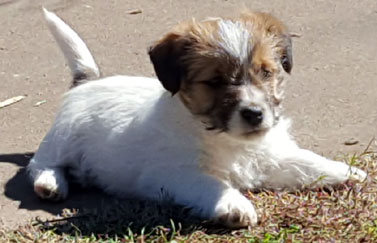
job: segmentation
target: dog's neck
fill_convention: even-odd
[[[282,118],[278,122],[274,127],[262,134],[250,137],[247,139],[238,139],[224,133],[215,133],[208,131],[201,133],[200,141],[201,145],[200,162],[200,167],[208,173],[226,182],[230,182],[233,186],[241,189],[246,188],[253,188],[258,187],[258,180],[255,180],[259,174],[263,174],[263,170],[270,166],[268,158],[271,158],[271,148],[273,151],[281,149],[279,144],[284,144],[286,141],[278,141],[281,139],[285,140],[289,139],[289,135],[288,131],[290,124],[289,120]]]
[[[248,173],[247,171],[255,172],[258,171],[259,156],[257,152],[260,145],[257,140],[261,140],[261,138],[257,138],[250,140],[239,140],[231,137],[223,133],[213,134],[208,133],[202,133],[201,140],[199,164],[200,168],[207,173],[217,178],[225,183],[230,183],[232,187],[241,188],[254,188],[255,186],[253,180],[256,176],[254,173]],[[242,180],[238,180],[237,178],[242,178]]]

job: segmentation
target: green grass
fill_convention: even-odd
[[[348,163],[361,168],[368,172],[368,180],[358,183],[348,182],[335,188],[325,188],[313,190],[304,190],[292,192],[278,192],[264,191],[257,193],[250,193],[246,195],[254,204],[257,209],[260,222],[257,226],[252,228],[232,231],[212,225],[189,216],[189,211],[179,207],[163,205],[151,202],[117,201],[102,206],[97,210],[81,211],[73,209],[64,210],[61,217],[52,221],[47,221],[35,219],[29,224],[12,231],[0,231],[0,242],[145,242],[230,242],[309,242],[316,241],[329,242],[333,241],[350,242],[377,242],[377,153],[365,152],[347,158]]]

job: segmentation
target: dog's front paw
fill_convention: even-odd
[[[257,214],[251,202],[238,191],[234,189],[228,189],[223,195],[218,202],[215,208],[213,222],[218,223],[230,228],[240,228],[250,226],[257,224]]]
[[[348,176],[350,180],[360,181],[361,182],[365,180],[367,176],[367,173],[362,170],[355,167],[350,167],[348,172]]]

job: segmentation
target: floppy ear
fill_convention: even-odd
[[[289,33],[284,33],[286,34],[282,34],[280,38],[282,39],[281,44],[281,48],[282,48],[280,60],[282,66],[285,71],[290,74],[291,71],[293,66],[292,49],[292,44],[291,37]]]
[[[182,57],[186,52],[189,41],[180,35],[175,33],[170,33],[161,40],[157,42],[152,46],[150,48],[148,53],[152,62],[157,76],[160,81],[165,89],[172,93],[172,96],[179,91],[182,79],[185,73],[184,66],[182,62]]]

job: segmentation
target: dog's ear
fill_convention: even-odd
[[[286,72],[290,74],[293,66],[292,49],[292,42],[291,37],[289,33],[284,33],[280,35],[281,40],[280,45],[281,46],[280,61],[283,68]]]
[[[291,72],[293,66],[292,49],[292,45],[291,36],[286,27],[283,23],[273,16],[267,13],[259,12],[255,12],[248,10],[246,10],[241,13],[241,18],[246,22],[250,22],[252,26],[256,26],[263,29],[268,35],[273,35],[277,41],[276,46],[278,50],[278,54],[280,55],[280,61],[283,68],[287,73]]]
[[[278,40],[277,45],[278,49],[278,53],[280,56],[280,61],[283,68],[288,74],[290,74],[293,66],[292,45],[291,35],[288,30],[286,26],[284,24],[274,17],[268,14],[262,13],[264,14],[262,14],[265,19],[265,26],[268,33],[273,35]]]
[[[182,57],[186,54],[188,48],[189,42],[186,38],[179,34],[175,33],[170,33],[150,47],[148,52],[155,71],[158,78],[162,84],[165,89],[169,91],[173,95],[179,91],[181,84],[182,79],[185,73],[185,69],[182,61]]]
[[[275,36],[278,40],[277,46],[280,57],[280,61],[283,68],[288,74],[290,74],[293,66],[292,49],[292,43],[291,36],[287,28],[278,20],[272,16],[267,16],[269,17],[269,21],[267,21],[267,27],[268,25],[267,31]]]

